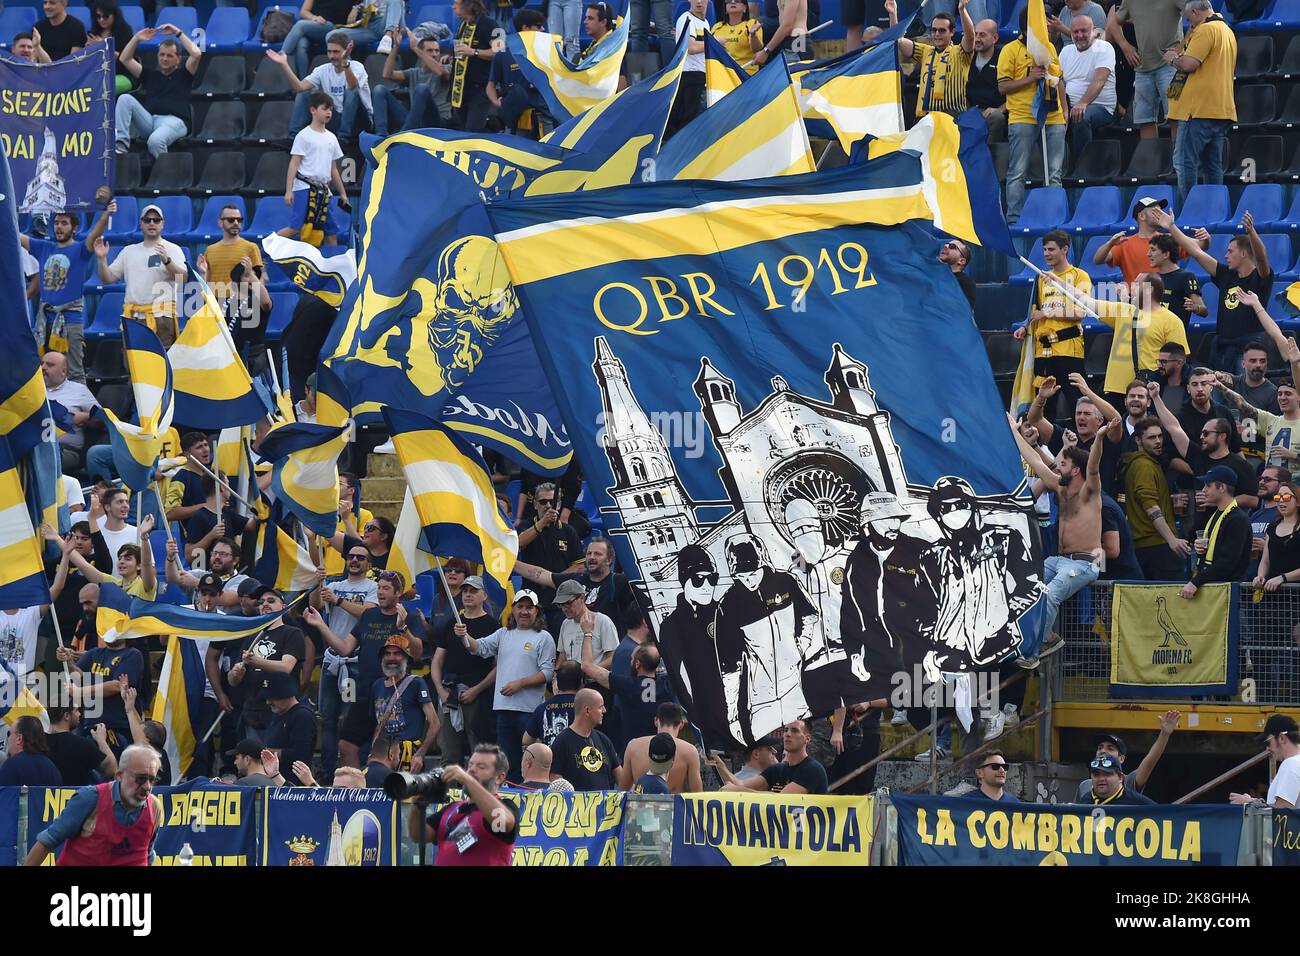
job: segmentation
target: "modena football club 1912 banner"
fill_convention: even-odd
[[[163,803],[163,821],[153,843],[158,858],[155,865],[173,865],[184,844],[188,843],[193,851],[194,866],[249,866],[255,863],[255,807],[256,793],[252,789],[214,785],[205,777],[174,786],[156,787],[153,792]],[[35,842],[37,835],[54,821],[75,792],[76,788],[30,788],[28,795],[28,824],[26,853]],[[45,859],[46,865],[53,865],[61,846]]]
[[[1110,693],[1115,696],[1150,696],[1229,695],[1237,692],[1237,670],[1238,604],[1233,583],[1202,585],[1192,602],[1180,596],[1181,584],[1115,584],[1111,612],[1113,652],[1111,656]]]
[[[678,696],[712,747],[731,749],[806,714],[826,715],[846,703],[889,696],[895,674],[993,671],[1021,642],[1019,618],[1041,595],[1041,554],[1022,489],[1023,473],[968,305],[949,271],[937,261],[920,159],[901,150],[864,165],[760,181],[651,183],[552,197],[492,200],[487,213],[587,480],[613,533],[621,567],[640,582]]]
[[[10,165],[19,212],[89,211],[104,205],[95,201],[96,189],[111,185],[114,159],[113,125],[114,49],[112,42],[97,44],[48,65],[0,57],[0,137]]]
[[[399,864],[400,827],[406,822],[399,817],[399,805],[380,790],[317,788],[281,788],[264,790],[261,866],[394,866]]]
[[[622,864],[622,837],[626,793],[607,791],[565,793],[515,790],[511,788],[500,791],[502,799],[515,802],[519,809],[519,824],[511,859],[511,866],[617,866]],[[431,846],[431,859],[437,859]]]
[[[806,865],[829,866],[867,866],[869,859],[872,834],[872,800],[871,796],[835,797],[810,795],[711,793],[674,796],[672,865],[713,866],[783,866]]]
[[[1196,865],[1229,866],[1237,863],[1243,820],[1242,808],[1230,806],[1110,806],[1029,804],[1001,804],[979,799],[923,796],[895,793],[890,796],[898,815],[899,864],[910,866],[946,865],[1097,866],[1157,866]]]

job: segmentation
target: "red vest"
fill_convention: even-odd
[[[113,808],[112,781],[96,785],[98,796],[95,828],[89,836],[78,836],[68,839],[56,862],[60,866],[147,866],[149,845],[154,832],[155,817],[151,798],[147,798],[144,809],[133,825],[126,826],[119,822]]]
[[[487,826],[482,813],[472,801],[462,801],[448,806],[440,816],[436,834],[437,853],[435,863],[439,866],[509,866],[514,840],[505,841],[492,834]],[[476,843],[463,854],[458,850],[454,841],[449,838],[450,833],[467,818],[472,832],[477,839]]]

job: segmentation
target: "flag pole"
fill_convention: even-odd
[[[455,600],[446,581],[442,563],[436,562],[438,570],[438,576],[441,582],[456,623],[460,624],[462,621],[455,604]]]
[[[225,712],[219,710],[218,714],[213,723],[200,741],[200,744],[206,743],[217,729],[224,717],[226,716]]]
[[[252,511],[252,506],[243,498],[236,493],[231,487],[209,468],[196,458],[191,458],[206,474],[214,479],[218,486],[226,490],[236,500],[240,502]]]
[[[1019,260],[1037,274],[1040,278],[1045,278],[1055,286],[1065,298],[1069,299],[1073,304],[1090,317],[1101,320],[1096,312],[1075,297],[1072,289],[1059,280],[1052,274],[1043,270],[1024,256],[1018,256]]]
[[[799,35],[806,38],[831,25],[836,21],[829,19],[809,29],[804,34]],[[747,69],[756,63],[752,58],[749,62],[741,65],[742,69]],[[775,56],[781,52],[779,50],[771,56]]]

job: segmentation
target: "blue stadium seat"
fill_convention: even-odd
[[[31,7],[8,7],[0,11],[0,49],[6,49],[10,47],[13,36],[21,32],[29,32],[39,17],[35,8]]]
[[[124,301],[124,292],[114,291],[105,293],[100,299],[91,324],[83,330],[87,340],[94,340],[121,337],[121,318]]]
[[[272,305],[272,310],[264,337],[269,341],[278,341],[292,318],[298,299],[296,294],[288,292],[271,293]]]
[[[245,201],[242,197],[234,195],[215,195],[207,198],[197,223],[188,235],[189,241],[205,244],[218,240],[222,235],[219,219],[222,207],[229,204],[237,205],[245,215],[245,226],[248,218],[245,208]]]
[[[1016,0],[1016,2],[1008,5],[1004,5],[1005,15],[999,31],[1001,39],[1008,40],[1016,38],[1019,34],[1019,14],[1028,4],[1028,0]]]
[[[1068,198],[1063,187],[1041,187],[1030,191],[1027,196],[1019,219],[1015,225],[1010,227],[1013,236],[1040,236],[1051,230],[1059,228],[1070,218]]]
[[[1086,187],[1083,191],[1070,221],[1062,227],[1076,235],[1092,236],[1113,233],[1126,225],[1120,190],[1115,185]]]
[[[232,52],[242,50],[250,35],[251,21],[248,11],[242,7],[216,7],[208,20],[206,28],[205,47],[207,52]]]
[[[1029,252],[1025,257],[1040,268],[1045,270],[1047,266],[1043,256],[1042,239],[1037,239],[1034,243]],[[1009,282],[1013,285],[1030,285],[1036,280],[1036,273],[1026,266],[1022,271],[1010,277]]]
[[[149,198],[145,204],[154,204],[162,208],[164,219],[163,236],[175,242],[183,242],[193,227],[193,205],[188,196],[165,195]]]
[[[1179,207],[1178,198],[1172,185],[1140,185],[1133,190],[1122,210],[1123,218],[1123,224],[1131,231],[1136,231],[1136,224],[1132,216],[1132,209],[1140,198],[1165,199],[1168,204],[1166,208],[1173,214],[1179,215]]]
[[[1288,268],[1293,259],[1292,252],[1292,243],[1289,235],[1282,233],[1265,233],[1259,237],[1264,244],[1271,268],[1274,272],[1279,274]]]
[[[1235,32],[1270,32],[1287,31],[1300,29],[1300,2],[1296,0],[1273,0],[1265,9],[1259,19],[1243,21],[1234,25]]]
[[[267,44],[260,39],[262,27],[267,13],[272,10],[282,11],[290,14],[297,20],[299,5],[295,4],[290,5],[275,4],[262,9],[249,35],[249,39],[245,40],[242,48],[247,51],[259,51],[274,47],[278,50],[282,44]]]
[[[107,285],[101,284],[98,275],[97,265],[93,259],[87,268],[86,279],[83,287],[85,292],[89,294],[98,294],[124,290],[124,283],[118,282]],[[121,237],[109,240],[110,245],[107,262],[111,264],[124,246],[138,240],[138,238]]]
[[[1212,258],[1221,263],[1225,261],[1228,245],[1233,236],[1225,233],[1216,233],[1212,235],[1210,244],[1206,251]],[[1200,264],[1193,258],[1189,257],[1186,261],[1185,267],[1194,274],[1204,283],[1207,274]]]
[[[517,520],[520,515],[515,512],[521,491],[522,483],[518,479],[507,483],[503,491],[504,496],[509,503],[509,512],[506,517],[511,521]]]
[[[1119,281],[1122,277],[1121,271],[1117,267],[1107,264],[1097,265],[1092,261],[1096,252],[1108,239],[1110,235],[1097,235],[1089,240],[1076,265],[1088,273],[1094,283]]]
[[[1253,183],[1245,186],[1232,217],[1225,222],[1224,228],[1239,232],[1245,231],[1241,225],[1243,214],[1248,211],[1252,213],[1256,230],[1261,233],[1282,227],[1285,216],[1285,194],[1283,185],[1275,183]]]
[[[137,197],[121,195],[116,197],[118,208],[117,213],[111,217],[104,236],[110,243],[117,242],[134,242],[140,239],[139,224],[139,207]]]
[[[192,7],[178,7],[172,6],[159,9],[153,26],[158,27],[168,24],[173,24],[182,30],[187,36],[194,37],[199,27],[196,8]],[[158,35],[151,41],[142,42],[142,46],[148,45],[155,46],[163,39],[163,35]]]
[[[1180,226],[1184,229],[1202,227],[1212,232],[1226,229],[1231,212],[1229,193],[1227,185],[1196,184],[1191,188],[1181,210],[1177,214]]]
[[[251,239],[259,240],[264,237],[271,234],[288,225],[291,217],[291,210],[279,196],[268,196],[258,202],[254,211],[251,223],[246,223],[244,233]]]
[[[120,7],[124,21],[128,24],[133,32],[138,32],[144,28],[146,24],[146,17],[142,6],[138,5],[125,5]]]
[[[95,25],[92,21],[89,7],[85,6],[70,6],[67,7],[67,14],[77,19],[89,29]]]
[[[429,21],[440,22],[452,28],[456,21],[453,6],[445,4],[425,4],[420,7],[418,11],[413,14],[410,21],[411,29],[424,22]]]

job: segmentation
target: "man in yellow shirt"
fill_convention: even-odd
[[[1043,257],[1056,281],[1044,275],[1037,279],[1034,290],[1031,317],[1027,323],[1015,329],[1014,335],[1019,340],[1029,335],[1033,344],[1034,364],[1034,390],[1050,375],[1060,382],[1068,382],[1071,373],[1084,374],[1084,340],[1081,327],[1086,312],[1071,301],[1061,289],[1061,284],[1088,296],[1092,291],[1092,282],[1087,273],[1069,263],[1070,239],[1062,230],[1052,230],[1043,237]],[[1069,415],[1079,397],[1079,391],[1072,385],[1062,386],[1058,403],[1063,399],[1065,403],[1064,415]],[[1059,299],[1063,303],[1058,310],[1056,303]]]
[[[920,66],[920,82],[916,111],[918,119],[930,112],[941,112],[956,116],[966,109],[966,88],[969,69],[974,51],[974,25],[967,10],[968,0],[957,0],[963,31],[961,44],[953,44],[956,24],[951,14],[937,13],[931,21],[931,43],[900,37],[898,44],[900,63],[910,60]],[[897,20],[897,8],[895,0],[889,0],[885,6],[889,9],[891,26]]]
[[[1177,177],[1180,205],[1202,172],[1206,183],[1222,184],[1222,147],[1228,131],[1237,118],[1233,81],[1237,56],[1237,42],[1232,30],[1219,14],[1215,14],[1209,0],[1189,0],[1183,11],[1190,28],[1182,52],[1175,46],[1165,51],[1164,59],[1179,70],[1169,86],[1169,118],[1181,122],[1174,148],[1173,163]]]
[[[1037,65],[1024,42],[1027,31],[1027,11],[1022,9],[1020,16],[1020,36],[1005,45],[998,59],[998,89],[1006,98],[1010,158],[1006,178],[1007,223],[1017,223],[1024,203],[1026,177],[1032,155],[1041,149],[1045,137],[1047,153],[1046,185],[1060,186],[1065,147],[1065,112],[1061,103],[1062,84],[1046,84],[1047,114],[1041,126],[1035,114],[1035,97],[1040,83],[1047,75],[1046,68]]]

